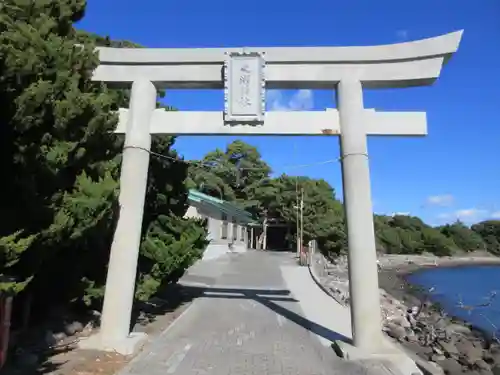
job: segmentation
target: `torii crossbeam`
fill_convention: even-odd
[[[400,44],[360,47],[292,47],[211,49],[161,49],[99,48],[100,66],[95,70],[93,79],[122,87],[132,87],[129,110],[120,110],[120,120],[117,131],[126,133],[120,182],[120,214],[111,251],[102,317],[101,332],[93,346],[126,354],[132,352],[140,337],[129,334],[130,323],[147,179],[151,134],[294,135],[339,135],[342,155],[343,191],[347,225],[352,332],[355,346],[370,352],[379,352],[381,344],[381,320],[370,182],[366,135],[425,135],[427,131],[425,113],[380,112],[363,109],[363,88],[381,88],[429,85],[437,79],[444,64],[458,48],[463,31],[459,31],[433,38]],[[326,89],[336,90],[338,110],[311,112],[265,112],[265,89]],[[216,88],[225,90],[225,112],[167,112],[156,109],[157,88]]]
[[[319,136],[340,134],[340,125],[339,112],[335,109],[329,109],[325,111],[303,111],[297,112],[285,111],[281,112],[277,111],[265,113],[262,124],[251,126],[243,124],[238,124],[230,126],[224,123],[224,112],[210,111],[197,112],[193,111],[186,112],[168,111],[161,109],[157,109],[153,112],[150,124],[150,134],[191,135],[224,135],[233,136],[237,135],[246,136],[279,135],[288,136],[315,135]],[[377,112],[373,109],[366,109],[364,122],[366,135],[399,136],[423,136],[427,134],[426,112]],[[119,109],[119,122],[115,133],[126,133],[126,127],[129,120],[129,109]]]

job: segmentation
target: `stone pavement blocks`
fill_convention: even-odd
[[[333,352],[324,346],[305,328],[289,320],[282,312],[289,314],[302,314],[297,302],[289,301],[279,301],[277,296],[281,299],[294,297],[287,294],[279,269],[281,264],[293,264],[293,258],[287,255],[271,256],[265,253],[256,252],[232,257],[217,279],[209,294],[196,300],[187,313],[169,330],[160,336],[118,375],[285,375],[310,375],[361,374],[362,369],[358,365],[336,359]],[[241,277],[236,279],[238,273]]]

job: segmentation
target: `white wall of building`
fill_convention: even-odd
[[[248,237],[246,224],[238,223],[233,223],[233,218],[224,214],[219,210],[210,206],[201,204],[196,202],[191,202],[185,215],[186,218],[206,218],[208,233],[207,238],[210,242],[204,252],[202,260],[217,258],[229,252],[245,252],[248,248]],[[236,239],[233,238],[233,228],[235,227]],[[233,245],[231,250],[229,246],[231,242]],[[223,229],[225,225],[226,230]]]

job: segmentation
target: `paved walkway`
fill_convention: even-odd
[[[364,374],[367,370],[358,364],[337,359],[330,348],[323,346],[311,332],[296,300],[286,288],[280,269],[284,266],[292,266],[296,263],[291,253],[269,253],[252,251],[245,254],[232,254],[215,261],[204,262],[192,268],[181,282],[188,288],[196,288],[196,282],[208,285],[204,293],[172,326],[153,342],[122,371],[119,375],[247,375],[251,374],[268,375],[286,374],[295,375],[352,374]]]

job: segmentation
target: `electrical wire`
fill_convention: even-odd
[[[193,160],[184,160],[173,157],[168,155],[160,154],[143,147],[137,146],[129,146],[131,145],[123,147],[126,149],[131,148],[135,149],[139,149],[147,152],[151,155],[159,158],[181,163],[211,168],[217,168],[218,166],[211,163]],[[333,163],[340,161],[343,157],[338,157],[338,158],[317,162],[307,164],[291,165],[286,165],[274,169],[281,170],[285,170],[305,168]],[[268,168],[256,167],[239,167],[238,170],[264,170]]]

